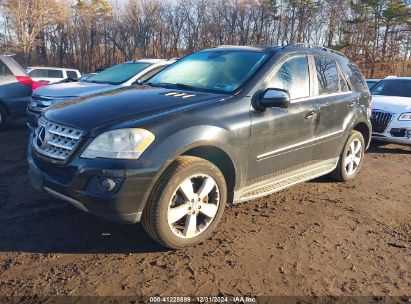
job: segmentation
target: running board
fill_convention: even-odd
[[[238,203],[266,196],[284,189],[296,184],[304,182],[327,174],[331,172],[336,168],[339,159],[337,159],[319,163],[318,164],[305,169],[296,171],[291,174],[286,174],[289,176],[279,176],[273,179],[247,187],[242,191],[235,193],[234,203]]]

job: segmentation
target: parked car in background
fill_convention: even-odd
[[[171,248],[181,248],[197,244],[207,239],[219,222],[227,203],[238,203],[265,196],[304,181],[328,174],[339,182],[353,180],[360,170],[371,135],[369,116],[370,94],[359,68],[347,58],[333,51],[322,48],[291,45],[284,47],[220,47],[194,53],[176,62],[142,84],[93,95],[56,105],[44,112],[39,120],[39,127],[32,133],[28,149],[31,181],[35,188],[69,202],[83,210],[108,219],[130,223],[141,222],[149,235],[164,246]],[[104,79],[103,72],[89,79]]]
[[[32,93],[33,85],[38,86],[27,74],[23,68],[11,57],[15,54],[7,53],[0,53],[0,130],[4,128],[9,118],[17,118],[24,116],[30,96]]]
[[[50,84],[55,83],[68,78],[71,79],[77,79],[81,77],[81,73],[75,69],[58,68],[52,67],[27,67],[26,70],[28,74],[32,79],[36,81]]]
[[[370,89],[376,84],[380,81],[382,80],[380,79],[366,79],[366,83],[367,83],[369,89]]]
[[[135,84],[151,77],[176,60],[148,59],[141,59],[139,60],[127,62],[114,66],[92,76],[82,81],[57,84],[39,89],[33,94],[27,110],[28,124],[31,129],[37,127],[37,120],[41,112],[50,106],[56,103],[107,91]]]
[[[404,144],[411,144],[411,77],[388,77],[377,84],[371,89],[372,97],[372,115],[371,120],[373,128],[372,137],[376,140]]]

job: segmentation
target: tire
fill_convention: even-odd
[[[218,224],[222,216],[227,200],[227,189],[225,179],[220,170],[213,164],[203,159],[190,156],[183,156],[176,159],[162,175],[154,188],[144,209],[142,217],[142,225],[146,232],[156,241],[166,247],[173,249],[179,249],[199,244],[207,239]]]
[[[3,130],[5,127],[6,126],[8,117],[7,112],[3,105],[0,104],[0,130]]]
[[[334,171],[329,174],[335,180],[341,182],[346,182],[354,179],[360,170],[364,159],[365,146],[364,137],[360,132],[353,130],[350,135],[339,158],[337,166]],[[357,145],[360,144],[360,146]]]

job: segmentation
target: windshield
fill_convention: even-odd
[[[366,81],[369,89],[370,89],[379,81],[370,81],[368,80]]]
[[[410,80],[404,79],[388,79],[382,81],[378,83],[373,87],[371,91],[372,95],[397,96],[398,97],[411,97],[411,78]]]
[[[168,86],[174,86],[178,88],[197,90],[224,92],[233,92],[248,80],[252,76],[268,57],[269,53],[262,52],[242,51],[231,51],[215,50],[203,52],[195,53],[188,56],[171,65],[149,80],[149,85]]]
[[[87,82],[118,85],[125,82],[146,68],[151,64],[147,63],[134,62],[132,63],[125,63],[114,66],[103,71],[82,81]]]

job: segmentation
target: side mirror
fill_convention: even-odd
[[[290,100],[290,95],[288,91],[286,90],[280,89],[270,88],[265,90],[260,100],[260,106],[264,108],[277,107],[282,108],[286,108],[289,106]]]

